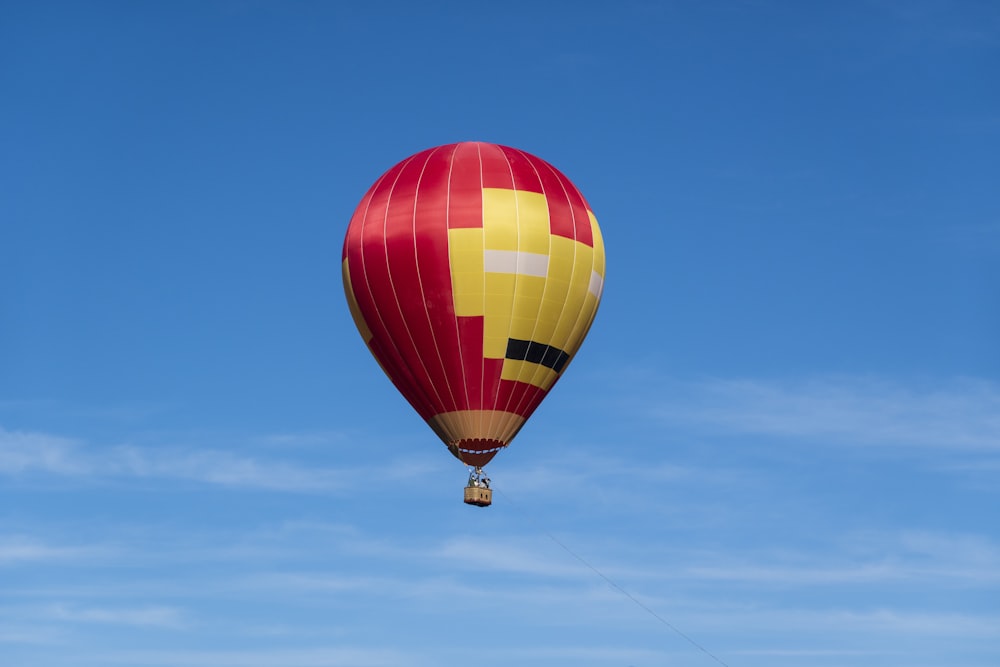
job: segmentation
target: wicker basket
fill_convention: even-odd
[[[466,486],[464,492],[464,503],[481,507],[489,506],[492,501],[492,492],[489,488],[473,486]]]

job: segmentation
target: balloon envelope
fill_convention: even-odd
[[[396,387],[457,458],[472,466],[483,466],[501,449],[507,446],[563,373],[590,328],[602,294],[605,271],[604,246],[596,218],[581,193],[563,174],[545,161],[517,149],[482,142],[466,142],[427,149],[402,161],[383,174],[362,198],[347,229],[342,260],[344,286],[353,317],[367,346]]]

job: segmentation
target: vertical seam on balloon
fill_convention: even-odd
[[[605,266],[600,289],[595,295],[594,306],[587,317],[587,321],[579,331],[577,349],[581,346],[594,322],[599,309],[603,293],[604,280],[606,275],[606,255],[603,260]],[[591,257],[590,280],[592,280],[598,258],[597,254],[598,250],[597,235],[600,234],[599,225],[596,220],[596,216],[588,205],[584,205],[588,213],[588,223],[591,227],[591,234],[593,251]],[[579,325],[583,312],[582,308],[573,327],[573,330]],[[603,236],[601,245],[603,254]]]
[[[387,329],[378,307],[378,302],[373,292],[367,272],[364,248],[365,227],[368,223],[368,216],[375,193],[379,190],[387,174],[383,174],[370,189],[370,194],[365,205],[365,210],[361,217],[359,234],[359,268],[365,287],[368,293],[368,300],[372,303],[374,314],[377,319],[382,330]],[[402,361],[402,356],[394,342],[390,337],[389,341],[397,357]],[[390,380],[393,380],[388,368],[383,368]],[[352,278],[352,289],[357,283]],[[375,359],[382,366],[383,360]],[[373,333],[372,342],[376,338]],[[387,358],[384,362],[390,362]],[[398,179],[398,172],[396,178]]]
[[[504,361],[503,357],[500,361],[500,375],[497,386],[497,396],[494,400],[491,407],[489,425],[489,434],[502,433],[501,427],[506,426],[506,414],[498,416],[500,391],[504,384],[502,376]],[[514,203],[515,223],[515,250],[520,248],[520,214],[517,193],[517,185],[514,175],[514,171],[506,152],[503,148],[497,147],[500,154],[506,163],[511,180]],[[511,298],[510,312],[508,316],[507,338],[509,342],[513,325],[513,317],[516,303],[518,282],[518,273],[515,264],[513,291]],[[510,398],[509,396],[502,412],[506,413],[507,406],[509,407]],[[484,207],[484,256],[485,254],[485,205]],[[484,281],[486,275],[484,270]]]
[[[564,181],[551,165],[545,163],[546,168],[553,174],[562,191],[562,197],[567,203],[573,223],[573,259],[568,280],[568,288],[565,302],[557,320],[556,326],[554,331],[558,331],[560,326],[566,321],[568,300],[572,293],[575,277],[578,271],[578,262],[579,242],[577,234],[576,214]],[[558,373],[546,392],[550,391],[556,384],[575,355],[575,351],[569,351],[566,344],[572,332],[571,327],[565,341],[558,340],[553,337],[552,344],[570,356]]]
[[[427,157],[419,175],[415,188],[412,219],[412,233],[414,248],[414,260],[417,272],[417,279],[424,308],[424,313],[436,354],[452,404],[456,404],[448,375],[447,369],[444,363],[435,333],[434,325],[427,308],[427,300],[424,290],[420,264],[418,255],[416,222],[417,204],[420,194],[420,187],[428,164],[432,156],[441,148],[439,147],[428,152]],[[433,382],[432,386],[441,403],[444,403]],[[421,357],[421,364],[426,368]],[[445,229],[445,235],[447,239],[447,229]]]
[[[359,236],[360,258],[361,270],[368,293],[375,315],[379,322],[381,330],[387,330],[386,325],[373,290],[368,276],[365,255],[365,227],[368,223],[368,216],[371,205],[371,200],[380,188],[381,183],[386,179],[384,174],[372,189],[373,196],[366,204],[366,209],[361,221],[361,228]],[[405,363],[397,345],[391,337],[387,337],[391,346],[401,363]],[[402,170],[402,166],[396,176],[397,181]],[[395,184],[395,180],[390,187],[390,193]],[[386,221],[383,216],[383,228]],[[390,375],[390,380],[394,379]]]
[[[474,433],[481,436],[485,434],[484,425],[486,402],[486,367],[485,348],[487,296],[486,291],[487,276],[484,263],[484,270],[482,274],[483,292],[483,340],[480,347],[480,408],[475,414],[475,419],[479,424]],[[482,142],[476,142],[476,151],[479,164],[480,218],[482,252],[485,262],[486,240],[486,223],[485,216],[484,171],[482,149]]]
[[[531,389],[522,387],[520,395],[512,409],[511,404],[514,400],[514,394],[512,390],[505,407],[505,416],[502,423],[504,432],[511,428],[511,422],[516,420],[511,415],[520,416],[520,411],[525,401],[536,388],[532,383]],[[528,159],[525,153],[517,149],[510,149],[514,152],[518,153],[529,165],[535,173],[542,191],[542,196],[546,198],[546,213],[548,217],[547,195],[544,185],[532,160]],[[535,323],[532,328],[532,333],[529,337],[529,342],[534,341],[538,323],[537,317],[541,310],[541,305],[544,299],[545,291],[549,284],[547,271],[543,284],[543,288]],[[548,248],[549,261],[551,261],[551,219],[549,219],[550,231],[548,236],[549,250]],[[520,233],[520,217],[518,217],[518,230]],[[515,192],[515,205],[517,205],[517,197]],[[515,283],[515,297],[517,292]],[[537,368],[532,377],[537,373]],[[517,380],[512,382],[521,383]]]
[[[383,232],[381,237],[385,237],[389,205],[397,183],[406,166],[416,157],[412,156],[406,160],[397,173],[395,179],[390,187],[382,219]],[[365,280],[375,312],[383,330],[387,330],[379,301],[374,295],[366,271]],[[395,342],[392,336],[386,336],[400,362],[410,373],[412,378],[414,374],[411,367]],[[412,387],[415,393],[423,399],[427,408],[433,409],[433,404],[425,389],[416,382]],[[382,245],[386,256],[386,264],[390,287],[392,287],[397,309],[399,309],[398,297],[396,297],[388,259],[388,246]],[[362,233],[361,244],[362,265],[364,268],[364,236]],[[367,208],[362,227],[367,223]]]
[[[575,208],[571,205],[570,210],[573,217],[574,239],[574,255],[573,272],[571,276],[570,285],[578,269],[578,262],[577,258],[580,242],[577,238],[577,224]],[[573,338],[573,333],[580,322],[585,310],[582,303],[571,326],[564,341],[558,345],[560,349],[566,349],[567,345]],[[567,200],[571,202],[569,188],[573,188],[579,194],[577,188],[549,164],[549,169],[553,171],[563,191]],[[557,382],[577,352],[586,334],[586,327],[577,338],[579,342],[556,379]],[[592,240],[592,249],[590,266],[587,275],[588,286],[587,290],[588,294],[590,279],[594,271],[597,250],[596,243]],[[597,300],[593,309],[589,316],[590,322],[592,322],[601,298],[597,295]],[[587,215],[587,224],[592,226],[591,215]],[[590,211],[588,207],[584,204],[585,212]],[[586,292],[583,299],[586,304]],[[581,194],[580,199],[585,202]]]
[[[468,412],[472,407],[468,388],[469,381],[466,375],[464,353],[462,342],[462,334],[457,312],[454,317],[460,375],[465,398],[464,408],[457,411],[458,420],[463,424],[462,433],[468,433],[473,432],[472,415]],[[449,279],[451,283],[453,305],[455,298],[455,278],[451,270],[451,216],[451,192],[454,167],[459,144],[455,144],[449,157],[448,174],[446,185],[445,225],[446,255],[449,259]]]
[[[419,353],[419,347],[414,338],[401,304],[396,288],[396,284],[392,274],[392,268],[389,256],[388,244],[384,244],[389,282],[400,318],[413,349],[416,353],[416,359],[428,380],[428,384],[435,397],[438,406],[443,404],[440,394],[434,384],[422,357]],[[414,193],[413,210],[415,214],[417,192],[419,188],[419,177]],[[421,177],[429,157],[429,153],[421,169]],[[385,217],[387,221],[389,206],[387,202]],[[419,279],[419,266],[414,255],[414,261],[417,266],[418,277]],[[435,404],[431,403],[432,409],[437,410]],[[404,363],[409,367],[411,366],[404,359]],[[414,216],[411,212],[411,222]],[[390,192],[390,200],[393,193]],[[400,174],[405,171],[401,169]]]
[[[535,172],[540,184],[541,189],[546,201],[546,211],[549,221],[548,247],[549,261],[552,262],[552,247],[551,218],[550,203],[549,199],[550,193],[546,191],[546,188],[535,161],[530,159],[526,155],[526,159],[532,167]],[[539,315],[544,303],[546,292],[550,290],[551,281],[548,278],[548,272],[547,270],[545,284],[544,282],[539,309]],[[546,367],[539,365],[532,374],[531,378],[533,387],[535,386],[534,381],[540,373],[544,376]],[[533,329],[531,340],[535,340],[538,326],[538,319]],[[523,400],[517,406],[518,410],[523,409]]]

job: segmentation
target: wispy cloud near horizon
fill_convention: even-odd
[[[992,451],[1000,451],[1000,385],[983,379],[958,379],[936,386],[912,386],[898,381],[869,377],[841,376],[800,380],[710,379],[673,386],[654,403],[645,402],[650,415],[664,421],[714,432],[830,440],[837,443]]]
[[[350,470],[307,466],[276,459],[237,454],[226,450],[191,447],[141,447],[132,445],[94,446],[79,440],[39,432],[6,430],[0,427],[0,475],[12,476],[38,474],[82,478],[110,478],[177,479],[227,486],[302,492],[324,492],[343,488],[354,477]]]
[[[89,545],[63,545],[53,544],[29,535],[16,534],[12,535],[0,535],[0,566],[27,563],[67,561],[77,562],[92,557],[106,556],[109,552],[107,548]]]
[[[119,608],[82,606],[63,604],[56,604],[44,609],[44,615],[53,620],[80,623],[95,623],[113,625],[136,626],[181,629],[184,625],[181,611],[175,607],[159,606],[148,606]]]

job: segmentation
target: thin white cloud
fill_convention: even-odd
[[[102,607],[92,607],[58,604],[46,609],[44,615],[52,620],[65,622],[84,623],[94,623],[116,625],[153,627],[177,629],[185,626],[181,612],[178,608],[163,606],[147,606],[120,608]]]
[[[127,651],[103,654],[84,664],[124,664],[133,666],[202,667],[273,667],[278,664],[284,667],[328,667],[332,665],[350,665],[354,667],[404,667],[425,664],[415,660],[412,653],[398,650],[370,647],[321,647],[301,649],[283,649],[234,651],[230,650],[204,651],[179,650]]]
[[[87,446],[80,441],[44,433],[5,430],[0,427],[0,475],[46,474],[69,477],[92,477],[101,478],[126,477],[177,479],[229,486],[250,487],[269,490],[319,492],[337,490],[356,478],[352,471],[298,465],[274,459],[240,455],[223,450],[184,448],[159,448],[128,446],[108,447]]]
[[[336,489],[344,485],[348,478],[345,472],[332,469],[309,468],[280,461],[236,455],[226,451],[172,449],[158,450],[129,446],[115,448],[104,455],[105,469],[109,474],[142,477],[182,479],[222,485],[286,491],[326,491]]]
[[[31,644],[51,646],[54,642],[59,633],[59,629],[46,625],[24,623],[21,619],[16,623],[6,619],[0,627],[0,644]]]
[[[589,645],[585,640],[576,645],[521,647],[494,649],[492,653],[494,657],[506,659],[515,664],[560,664],[654,665],[678,663],[687,664],[691,662],[691,651],[682,646],[669,651],[658,648],[640,648],[625,646]],[[708,667],[719,664],[707,659],[701,663]]]
[[[382,577],[336,571],[320,571],[309,573],[298,571],[261,573],[231,581],[231,587],[242,592],[252,590],[265,591],[270,599],[285,599],[297,597],[314,600],[320,597],[333,607],[351,608],[357,600],[388,600],[396,609],[417,610],[422,614],[448,614],[458,606],[474,609],[487,605],[494,619],[511,618],[540,625],[564,626],[587,622],[595,616],[605,616],[609,609],[619,609],[628,604],[601,581],[556,582],[536,579],[529,581],[513,576],[507,585],[499,587],[480,576],[469,576],[457,571],[448,563],[444,563],[439,574],[424,569],[406,570],[396,566]]]
[[[552,552],[552,549],[541,550],[536,546],[520,546],[511,543],[511,537],[458,537],[447,540],[441,547],[433,551],[432,559],[450,562],[452,568],[483,571],[527,574],[550,578],[578,578],[591,574],[581,563],[566,558],[566,554],[556,554],[552,556],[542,556],[539,552]]]
[[[650,582],[661,581],[690,583],[726,581],[750,589],[758,587],[798,589],[849,585],[917,586],[925,590],[962,589],[986,589],[1000,586],[1000,545],[983,535],[962,533],[919,531],[831,533],[821,542],[812,541],[796,549],[787,545],[773,548],[703,549],[696,547],[685,549],[670,545],[645,546],[641,553],[621,544],[614,553],[601,556],[616,564],[602,567],[602,572],[611,578],[639,587],[656,586]],[[592,545],[584,551],[596,552],[600,547]]]
[[[769,381],[746,379],[712,379],[685,385],[664,393],[650,410],[654,416],[673,424],[693,426],[718,432],[830,440],[847,443],[981,450],[1000,450],[1000,386],[989,381],[969,379],[951,381],[935,387],[913,387],[886,380],[855,377],[838,377],[801,381]]]
[[[414,582],[406,580],[346,573],[328,572],[289,571],[282,572],[257,573],[241,578],[234,582],[234,586],[244,590],[259,589],[288,592],[292,591],[327,594],[332,593],[359,592],[368,595],[397,595]]]
[[[687,616],[691,625],[698,628],[727,627],[739,627],[748,633],[767,636],[779,627],[790,633],[804,637],[828,637],[836,635],[852,638],[856,642],[865,636],[878,638],[883,645],[900,638],[938,637],[983,638],[995,637],[1000,627],[1000,617],[993,613],[945,612],[931,611],[885,605],[869,609],[860,603],[857,608],[797,608],[791,604],[780,609],[766,608],[758,605],[741,609],[717,609]]]
[[[713,563],[686,564],[678,568],[680,576],[706,580],[722,580],[747,584],[800,588],[804,586],[841,586],[845,584],[917,584],[926,590],[959,587],[984,589],[1000,585],[1000,546],[981,535],[919,531],[904,531],[894,534],[835,535],[828,547],[815,550],[744,553],[741,558],[724,560],[717,554]]]
[[[845,584],[887,583],[908,581],[922,583],[927,587],[941,588],[941,580],[964,581],[968,586],[1000,584],[1000,573],[992,569],[969,570],[946,567],[924,567],[893,562],[880,562],[837,566],[814,565],[810,566],[782,565],[736,564],[717,566],[694,566],[684,569],[681,574],[688,579],[727,581],[738,583],[800,588],[804,586],[841,586]]]
[[[579,489],[593,488],[599,480],[603,482],[614,479],[628,481],[630,485],[641,483],[653,484],[670,483],[687,479],[697,479],[704,483],[713,471],[659,462],[642,464],[577,448],[571,455],[547,458],[530,457],[527,461],[521,456],[516,466],[504,468],[497,481],[502,481],[502,488],[519,494],[528,491]]]
[[[0,535],[0,566],[53,561],[68,561],[79,562],[84,559],[107,555],[107,550],[103,548],[90,546],[70,546],[50,544],[31,536],[21,535]]]
[[[859,657],[879,655],[904,655],[903,650],[874,650],[852,649],[828,649],[824,648],[808,649],[767,648],[763,649],[741,649],[729,652],[734,655],[751,656],[768,656],[780,658],[799,658],[820,657],[824,658],[837,657]]]
[[[77,441],[62,437],[41,433],[18,431],[10,431],[0,428],[0,474],[15,474],[37,472],[43,472],[61,475],[79,475],[88,474],[92,469],[80,452],[80,445]]]
[[[310,432],[295,432],[273,433],[257,437],[256,441],[269,445],[282,447],[305,448],[328,446],[344,443],[348,438],[344,433],[335,431],[312,431]]]

